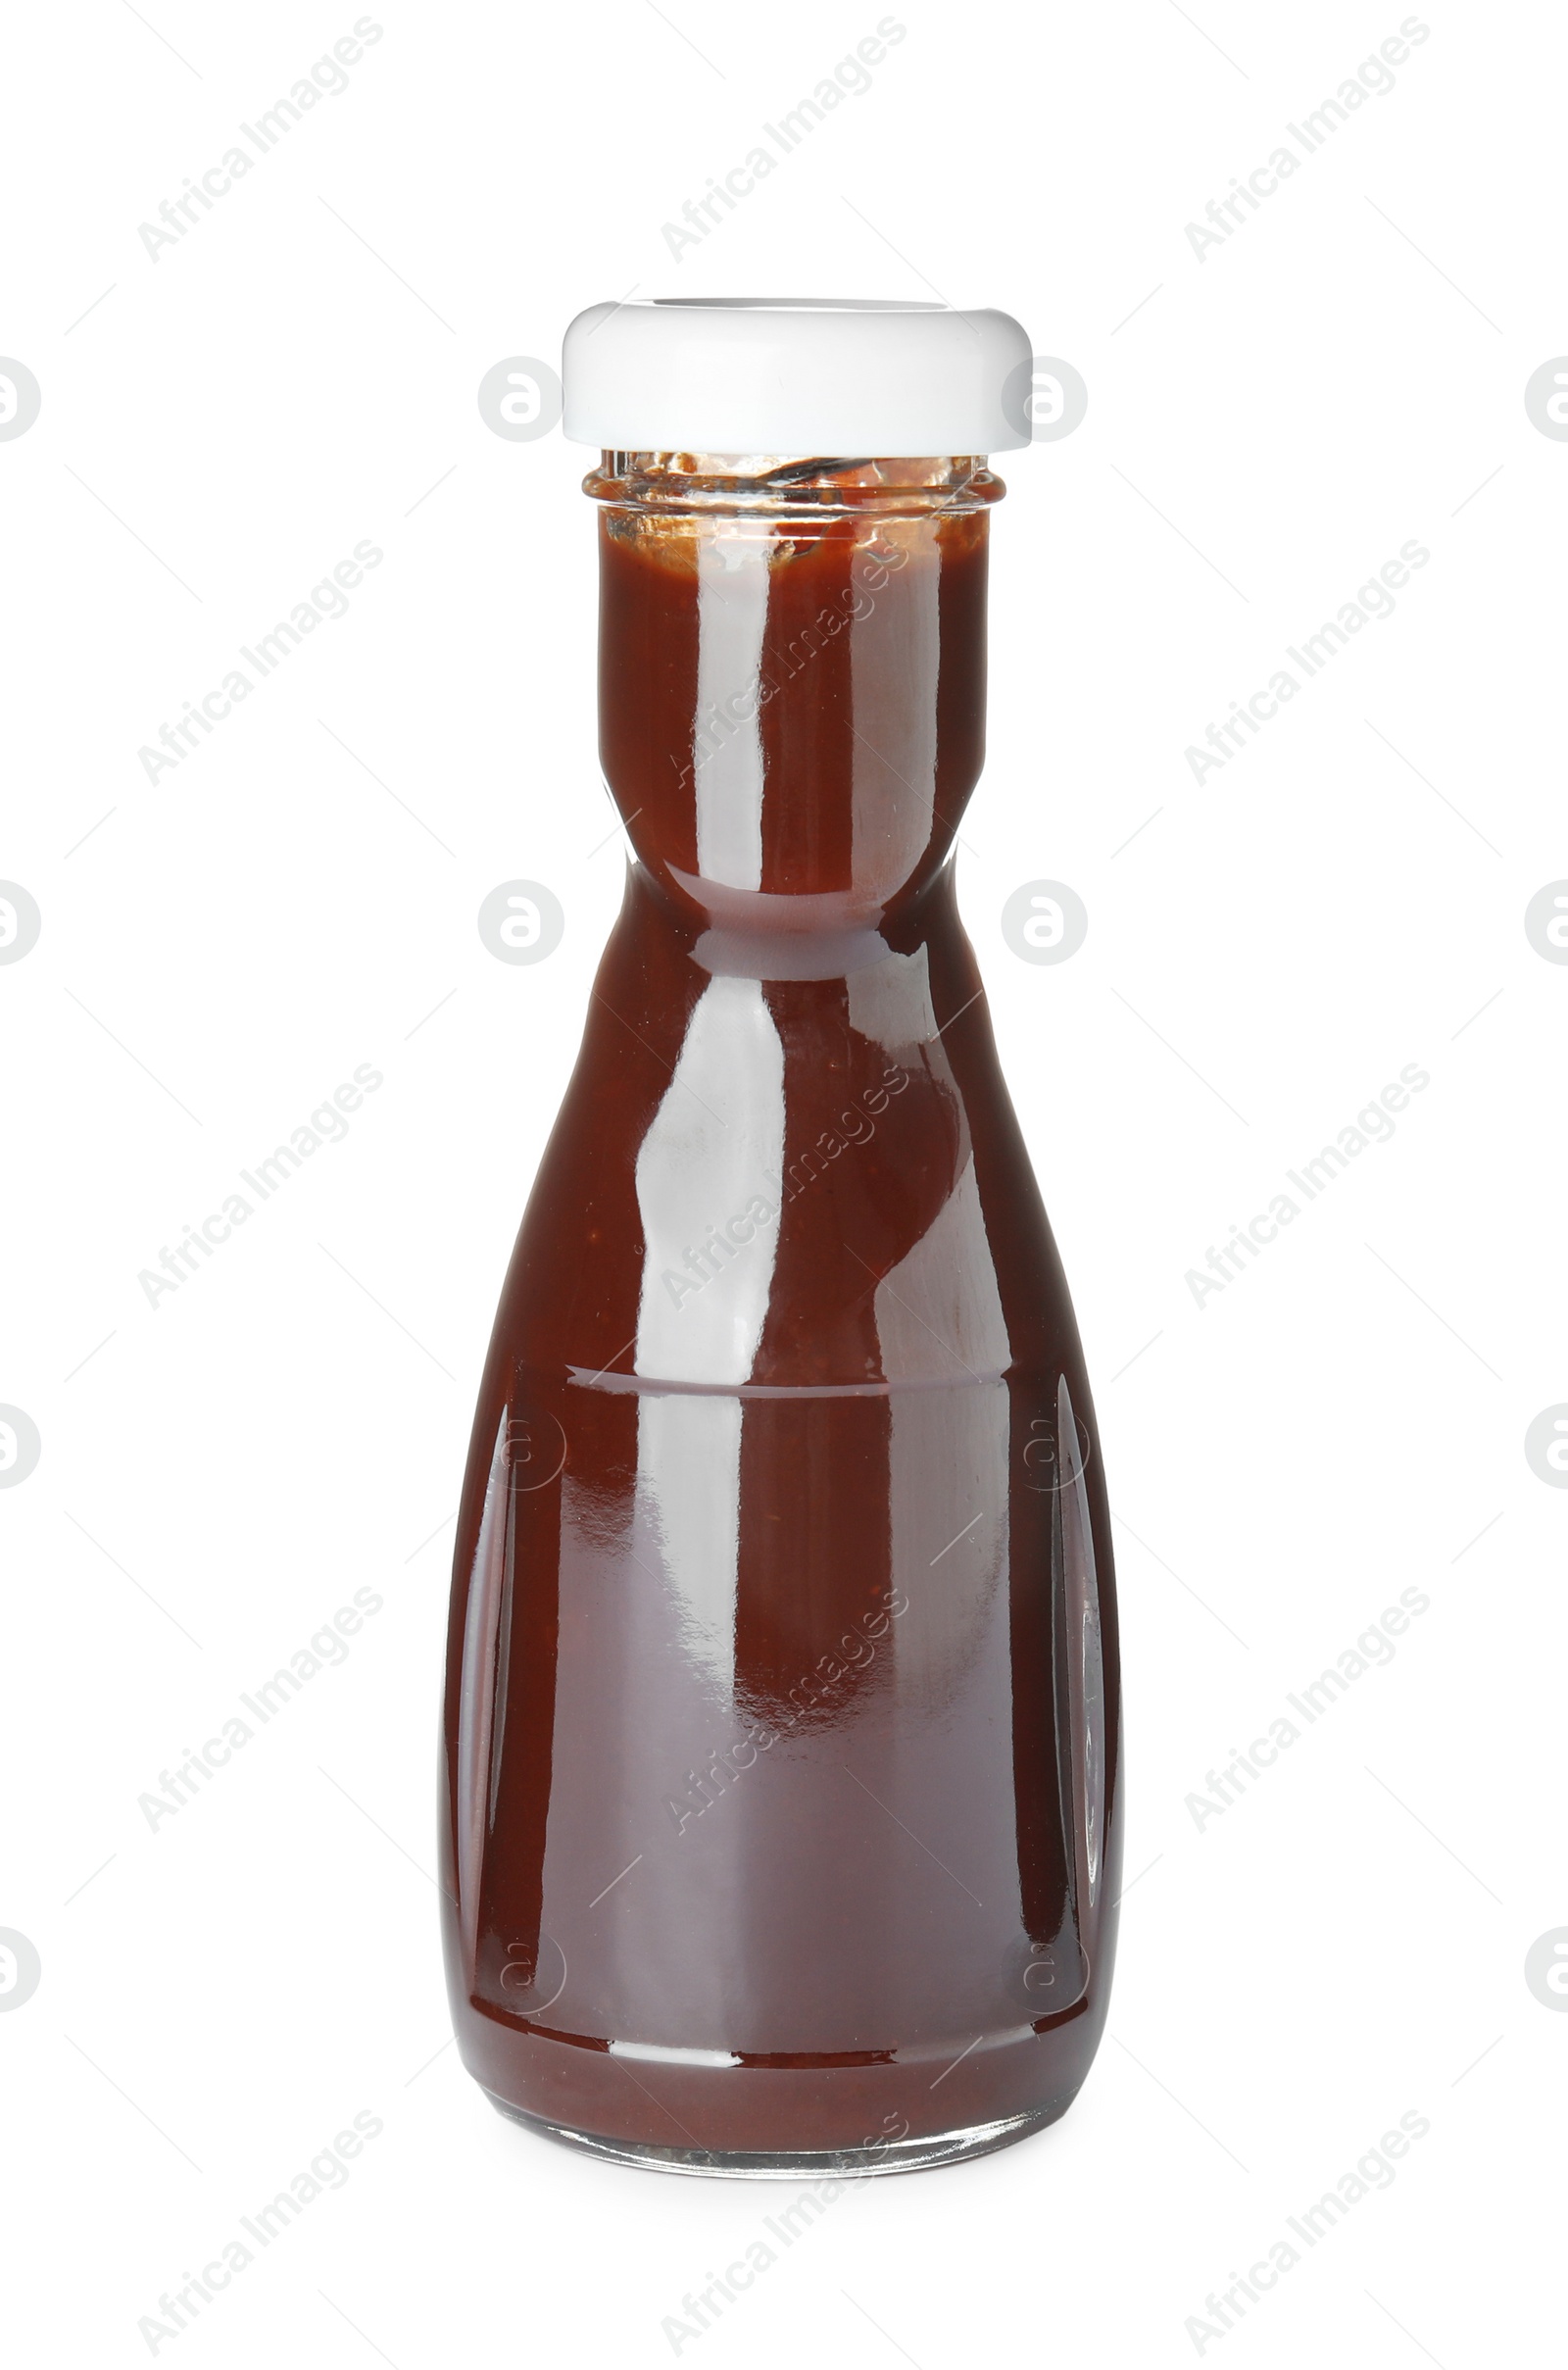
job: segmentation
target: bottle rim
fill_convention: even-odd
[[[705,453],[607,450],[583,480],[583,492],[606,508],[639,513],[786,518],[964,515],[988,508],[1006,493],[984,455],[897,457]]]

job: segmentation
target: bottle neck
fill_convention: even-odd
[[[700,927],[744,933],[871,933],[920,895],[944,863],[983,761],[987,509],[1004,489],[977,462],[739,462],[697,456],[609,455],[587,487],[601,503],[600,753],[639,861]]]

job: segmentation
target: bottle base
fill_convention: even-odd
[[[487,2089],[484,2094],[502,2116],[535,2134],[603,2162],[692,2177],[777,2181],[814,2181],[835,2178],[860,2178],[925,2170],[961,2162],[1011,2146],[1059,2119],[1065,2105],[1054,2105],[939,2134],[835,2149],[807,2150],[730,2151],[675,2147],[610,2138],[553,2122],[523,2111]]]

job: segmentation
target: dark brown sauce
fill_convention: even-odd
[[[1038,1192],[1002,1077],[947,859],[983,758],[986,511],[933,503],[923,516],[712,520],[612,506],[602,516],[601,748],[637,857],[596,984],[581,1055],[529,1202],[494,1326],[458,1530],[445,1731],[443,1842],[449,1979],[464,2060],[500,2104],[543,2124],[682,2161],[876,2148],[1063,2110],[1083,2080],[1106,2012],[1118,1850],[1119,1726],[1108,1517],[1076,1327]]]

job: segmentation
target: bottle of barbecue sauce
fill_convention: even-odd
[[[917,2170],[999,2148],[1060,2117],[1084,2080],[1106,2014],[1119,1852],[1119,1708],[1108,1510],[1078,1334],[1037,1184],[997,1062],[982,979],[956,906],[954,840],[983,763],[989,510],[1004,492],[985,456],[1029,442],[1029,339],[1006,315],[933,305],[733,300],[602,304],[579,317],[564,341],[565,434],[599,449],[600,756],[634,853],[568,1091],[525,1210],[480,1390],[457,1538],[445,1705],[441,1828],[450,1995],[464,2061],[500,2110],[538,2132],[612,2161],[697,2175],[785,2177]]]

